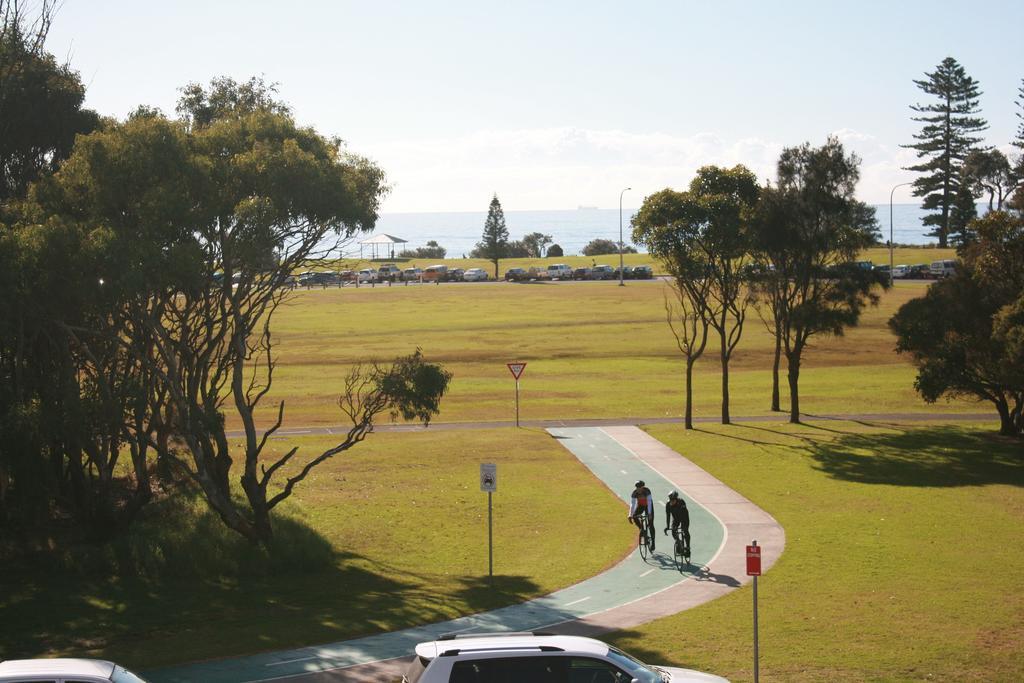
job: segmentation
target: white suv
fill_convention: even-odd
[[[111,683],[145,683],[145,681],[122,667],[106,660],[56,658],[51,659],[9,660],[0,662],[0,683]]]
[[[535,632],[529,633],[464,634],[444,636],[438,640],[418,644],[415,649],[416,657],[402,683],[729,683],[725,678],[692,670],[649,666],[615,648],[595,639],[575,636],[564,636]]]

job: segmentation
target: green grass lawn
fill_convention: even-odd
[[[994,434],[995,425],[973,428],[936,424],[909,426],[833,422],[804,426],[761,424],[725,427],[718,425],[687,433],[676,425],[651,427],[650,432],[770,512],[787,531],[785,554],[759,582],[761,669],[765,681],[897,681],[942,680],[1019,681],[1024,677],[1024,579],[1020,533],[1024,519],[1024,467],[1020,440],[1005,440]],[[711,670],[736,681],[752,680],[752,592],[749,586],[709,604],[614,636],[613,641],[651,661],[671,662]]]
[[[341,420],[334,401],[352,364],[371,359],[388,359],[420,347],[428,359],[443,362],[455,375],[437,420],[457,422],[514,418],[514,382],[504,364],[518,359],[529,363],[521,380],[521,419],[592,417],[654,417],[683,415],[683,363],[664,316],[665,283],[640,281],[621,287],[611,282],[376,287],[299,291],[275,319],[280,358],[272,397],[286,398],[286,425],[336,424]],[[868,310],[861,325],[840,338],[818,338],[804,356],[801,408],[810,413],[869,412],[953,412],[992,410],[969,402],[926,404],[913,391],[914,368],[894,352],[894,340],[885,323],[902,303],[925,292],[925,283],[900,281],[877,308]],[[773,341],[753,311],[731,364],[732,414],[765,415],[769,406]],[[696,368],[695,415],[715,416],[720,412],[719,362],[714,338]]]
[[[89,553],[80,549],[47,571],[5,566],[0,581],[0,658],[64,654],[108,658],[141,670],[190,661],[323,643],[432,622],[526,600],[582,580],[610,566],[632,549],[633,537],[623,522],[624,506],[550,436],[540,430],[510,429],[375,435],[359,448],[322,464],[297,490],[276,526],[276,556],[267,558],[230,533],[202,506],[152,506],[147,519],[122,544]],[[478,489],[480,462],[498,463],[499,489],[494,495],[494,588],[487,585],[487,496]],[[309,453],[328,444],[322,437],[293,440]]]

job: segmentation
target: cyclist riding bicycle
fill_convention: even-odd
[[[676,491],[671,491],[668,496],[669,499],[665,506],[666,520],[670,522],[673,534],[673,538],[677,538],[677,531],[681,532],[681,536],[688,556],[690,547],[689,518],[688,509],[685,502]],[[665,527],[664,533],[668,533],[669,528]]]
[[[629,515],[628,518],[631,523],[636,525],[638,529],[642,529],[639,516],[642,511],[646,511],[648,536],[651,551],[655,550],[654,521],[654,513],[653,496],[649,488],[647,488],[643,480],[636,481],[634,490],[631,494]]]

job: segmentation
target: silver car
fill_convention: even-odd
[[[0,683],[28,683],[32,682],[65,683],[145,683],[144,679],[110,661],[89,659],[53,658],[45,659],[6,660],[0,663]]]

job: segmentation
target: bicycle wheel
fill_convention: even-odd
[[[642,559],[646,561],[649,555],[649,549],[646,531],[640,531],[638,539],[638,544],[640,552]]]
[[[675,540],[674,545],[674,560],[679,567],[682,568],[682,566],[684,555],[682,544],[682,542],[678,540]]]

